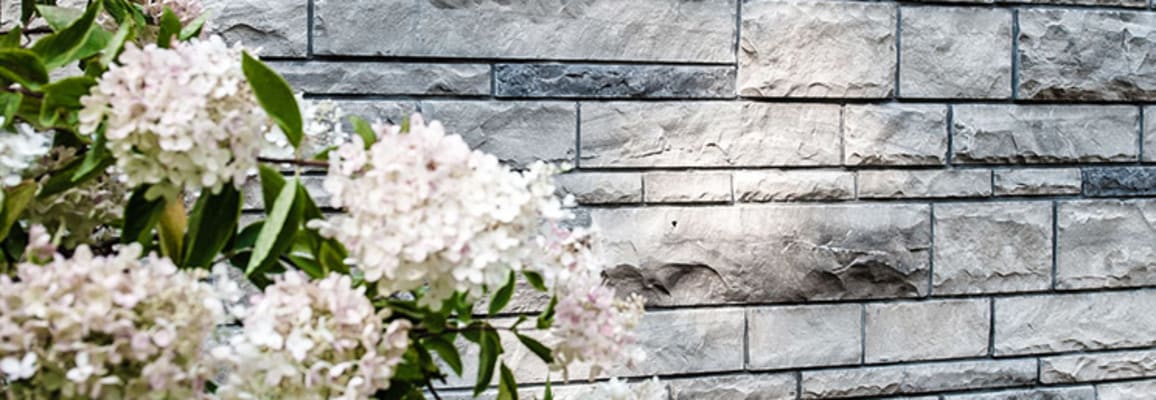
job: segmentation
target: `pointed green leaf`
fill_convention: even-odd
[[[46,67],[38,55],[28,50],[17,48],[0,49],[0,78],[20,84],[29,89],[38,90],[40,86],[48,82],[49,77]]]
[[[511,271],[508,278],[507,283],[496,292],[488,307],[489,315],[491,316],[495,315],[507,306],[512,296],[516,281],[516,277],[515,272]]]
[[[517,384],[511,370],[507,367],[505,363],[502,363],[500,369],[500,379],[498,400],[518,400]]]
[[[541,274],[534,271],[526,270],[522,272],[524,276],[530,285],[537,290],[543,292],[547,292],[548,290],[544,282],[544,280]]]
[[[66,28],[82,16],[84,12],[83,9],[64,7],[60,7],[48,5],[37,5],[36,7],[38,12],[44,19],[52,30],[57,32]]]
[[[79,99],[88,94],[91,87],[96,84],[96,80],[86,76],[76,76],[59,80],[43,87],[44,97],[40,114],[40,122],[46,126],[53,126],[59,121],[69,125],[73,124],[75,117],[75,113],[83,107]]]
[[[91,32],[96,17],[102,9],[100,0],[89,4],[83,15],[67,27],[53,34],[47,36],[39,40],[32,46],[32,50],[43,58],[46,66],[50,68],[55,68],[69,63],[76,60],[76,54],[85,44]]]
[[[242,68],[260,104],[286,135],[288,140],[295,148],[299,147],[304,135],[302,118],[298,104],[290,87],[284,78],[260,61],[245,52],[243,55]]]
[[[167,257],[173,260],[183,260],[183,247],[184,235],[187,228],[187,217],[183,199],[178,196],[169,198],[164,198],[165,204],[159,219],[158,230],[158,238],[162,254]]]
[[[6,239],[12,226],[16,223],[20,216],[34,198],[38,186],[33,182],[28,181],[16,186],[7,189],[3,199],[3,209],[0,213],[0,241]]]
[[[502,352],[500,338],[495,330],[491,328],[482,330],[479,335],[480,348],[477,379],[474,388],[474,396],[481,394],[492,382],[498,357]]]
[[[370,124],[362,118],[355,116],[351,116],[350,121],[355,132],[362,140],[366,149],[370,148],[376,141],[377,137]]]
[[[73,173],[72,178],[74,181],[82,178],[96,170],[102,170],[107,167],[112,158],[107,149],[107,139],[104,133],[103,126],[95,134],[94,141],[85,155],[84,160],[78,169]]]
[[[0,123],[0,129],[8,128],[14,122],[13,117],[19,111],[23,96],[21,93],[13,92],[0,92],[0,115],[3,119],[2,123]]]
[[[162,48],[170,48],[174,36],[180,35],[181,25],[180,19],[170,8],[165,6],[159,22],[160,28],[157,45]]]
[[[121,239],[121,243],[141,243],[147,247],[151,241],[152,231],[159,219],[164,206],[164,199],[147,200],[146,196],[149,186],[141,186],[134,191],[125,207]]]
[[[543,400],[553,400],[553,396],[552,387],[551,381],[547,380],[546,384],[545,389]]]
[[[16,26],[3,35],[0,39],[0,48],[16,48],[20,47],[22,35],[22,27]]]
[[[540,342],[528,336],[520,334],[516,334],[516,336],[520,342],[547,364],[551,364],[555,361],[551,350]]]
[[[272,265],[292,244],[300,223],[302,211],[301,203],[298,199],[297,183],[284,185],[271,207],[265,206],[271,210],[258,236],[253,252],[246,269],[246,275],[250,276]]]
[[[557,303],[557,295],[551,297],[551,299],[546,309],[541,313],[537,319],[536,326],[539,329],[548,329],[553,325],[553,321],[555,310]]]
[[[205,189],[195,204],[190,217],[188,231],[185,241],[185,259],[182,266],[187,267],[208,267],[224,248],[226,244],[236,232],[242,208],[243,196],[233,185],[225,185],[218,194],[213,194],[209,189]]]
[[[451,369],[458,376],[462,375],[463,365],[458,350],[451,342],[440,336],[423,339],[423,344],[428,348],[434,351]]]
[[[258,167],[259,176],[261,181],[262,194],[262,198],[266,215],[273,211],[271,206],[275,201],[278,195],[286,183],[285,177],[275,169],[263,164]]]
[[[100,64],[106,67],[112,64],[122,51],[125,44],[134,33],[135,29],[135,25],[130,21],[120,25],[117,31],[108,42],[108,45],[102,50],[102,54],[100,58]]]
[[[200,35],[207,20],[210,13],[206,12],[203,13],[197,18],[192,21],[179,32],[178,39],[182,41],[186,41]]]

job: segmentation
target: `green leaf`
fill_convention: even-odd
[[[537,290],[543,292],[547,292],[548,290],[544,282],[544,279],[540,273],[534,271],[526,270],[523,271],[523,275],[531,286]]]
[[[553,319],[557,302],[557,296],[552,296],[550,301],[546,309],[541,313],[537,319],[536,326],[539,329],[546,329],[550,328],[553,324]]]
[[[106,46],[102,50],[102,54],[100,58],[100,64],[106,67],[112,64],[122,51],[126,42],[134,35],[135,29],[135,25],[129,20],[129,22],[121,24],[116,32],[111,38]]]
[[[47,36],[39,40],[32,46],[32,50],[43,58],[46,66],[50,68],[55,68],[69,63],[79,58],[75,55],[85,44],[91,32],[96,17],[102,9],[100,0],[90,3],[83,15],[67,27],[53,34]]]
[[[275,202],[278,195],[282,190],[286,182],[285,177],[275,169],[266,165],[262,164],[258,166],[259,174],[262,186],[262,198],[266,214],[271,212],[271,205]]]
[[[515,287],[516,277],[515,273],[511,271],[508,278],[507,283],[496,292],[488,307],[489,315],[492,316],[496,314],[506,307],[511,299]]]
[[[51,6],[52,5],[37,5],[36,7],[38,12],[45,20],[49,26],[54,31],[59,31],[65,29],[83,15],[84,10],[76,8]]]
[[[540,342],[528,336],[523,335],[519,333],[516,336],[520,342],[547,364],[552,364],[554,360],[551,350]]]
[[[48,82],[49,77],[45,65],[37,54],[27,50],[18,48],[0,49],[0,78],[20,84],[28,89],[37,90],[44,84]]]
[[[548,379],[546,383],[545,390],[543,400],[553,400],[552,384]]]
[[[246,275],[250,276],[272,265],[280,255],[286,251],[293,243],[293,239],[298,230],[302,212],[296,184],[288,185],[282,187],[258,236],[253,252],[246,269]],[[265,208],[270,208],[267,203]]]
[[[458,376],[462,375],[463,365],[458,350],[451,342],[440,336],[423,339],[423,344],[428,348],[434,351],[451,369]]]
[[[0,241],[6,239],[12,227],[17,221],[23,212],[34,198],[37,188],[36,183],[29,181],[7,189],[3,199],[3,209],[0,213]]]
[[[160,28],[157,45],[162,48],[170,48],[174,36],[180,35],[181,25],[180,19],[170,8],[165,6],[159,22]]]
[[[197,18],[192,21],[179,32],[178,39],[182,41],[186,41],[192,38],[200,35],[207,20],[210,13],[204,12]]]
[[[2,123],[0,123],[0,128],[5,128],[9,126],[14,122],[13,117],[19,111],[23,96],[21,93],[13,92],[0,92],[0,114],[4,119]]]
[[[376,133],[373,131],[372,127],[368,122],[361,118],[356,116],[351,116],[350,121],[355,132],[363,140],[365,149],[370,148],[375,143],[377,139]]]
[[[59,80],[43,87],[45,93],[40,114],[40,122],[46,126],[54,126],[60,121],[71,126],[75,119],[75,113],[83,107],[80,101],[81,97],[88,94],[91,87],[96,84],[96,80],[86,76],[76,76]]]
[[[184,235],[187,228],[187,217],[183,199],[179,196],[164,198],[165,204],[160,215],[158,229],[158,237],[162,254],[173,260],[183,260],[183,247]]]
[[[291,254],[286,256],[298,269],[306,273],[306,275],[313,279],[322,279],[325,275],[323,268],[318,262],[318,261],[308,256],[296,254]]]
[[[72,177],[73,181],[81,179],[95,171],[103,171],[113,161],[111,156],[107,149],[107,139],[102,126],[95,134],[94,142],[90,147],[80,167],[73,173]]]
[[[121,239],[121,243],[141,243],[147,247],[151,241],[151,233],[159,219],[164,206],[164,199],[147,200],[146,196],[149,186],[141,186],[136,189],[131,196],[125,208]]]
[[[502,352],[500,338],[495,330],[489,328],[481,331],[479,340],[480,349],[477,380],[474,387],[474,395],[475,397],[484,391],[492,382],[498,357]]]
[[[0,39],[0,48],[16,48],[20,47],[22,35],[22,29],[20,26],[16,26],[3,35]]]
[[[236,231],[242,209],[242,201],[243,195],[232,185],[224,185],[219,194],[213,194],[210,189],[205,189],[195,204],[190,216],[188,231],[185,240],[185,257],[182,267],[207,267],[225,247]]]
[[[268,115],[274,120],[285,134],[288,140],[295,148],[299,147],[304,135],[302,118],[298,104],[290,87],[284,78],[260,61],[245,52],[243,55],[242,66],[243,71],[254,91],[255,96]]]
[[[339,248],[340,244],[332,240],[323,241],[317,255],[317,259],[326,273],[335,271],[347,274],[348,270],[344,263],[345,256],[344,249]]]
[[[498,400],[518,400],[517,384],[511,370],[507,367],[505,363],[502,363],[500,367],[500,379]]]

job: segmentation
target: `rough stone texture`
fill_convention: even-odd
[[[314,45],[318,54],[436,57],[522,58],[584,60],[668,61],[729,63],[734,61],[734,52],[736,0],[644,0],[625,2],[613,0],[557,1],[520,0],[508,1],[482,0],[315,0]]]
[[[865,347],[864,360],[868,363],[878,363],[986,356],[988,349],[990,322],[990,306],[988,300],[946,300],[921,302],[882,304],[867,304],[865,311]],[[914,321],[926,321],[935,323],[911,323]]]
[[[581,107],[581,167],[652,167],[775,166],[788,165],[799,166],[840,165],[840,106],[831,104],[781,104],[720,102],[620,103],[584,103]]]
[[[1040,291],[1051,288],[1052,258],[1052,218],[1053,208],[1050,202],[1026,203],[946,204],[935,205],[935,235],[933,289],[934,294],[962,294]]]
[[[1146,162],[1151,162],[1156,161],[1156,107],[1150,106],[1142,109],[1144,117],[1143,136],[1143,149],[1147,149],[1142,156],[1142,160]]]
[[[1095,197],[1119,197],[1156,195],[1156,167],[1105,167],[1103,168],[1084,168],[1084,180],[1083,191],[1086,196]]]
[[[796,380],[793,374],[746,374],[690,379],[668,380],[672,400],[794,400],[796,396]]]
[[[991,195],[991,172],[987,170],[972,169],[960,170],[864,170],[859,172],[858,194],[859,198],[939,198],[962,197],[987,197]]]
[[[644,199],[646,203],[724,203],[732,201],[731,174],[723,172],[655,172],[643,175]]]
[[[747,312],[748,336],[748,366],[753,369],[781,369],[822,366],[850,365],[859,363],[862,355],[861,332],[861,306],[854,304],[828,305],[750,308]]]
[[[727,98],[734,97],[735,89],[735,68],[716,66],[671,66],[615,65],[514,64],[499,64],[494,68],[495,94],[499,97],[568,97],[591,98]]]
[[[1151,346],[1156,344],[1156,315],[1150,311],[1156,306],[1156,291],[1143,290],[1137,291],[1055,295],[996,299],[995,312],[994,353],[998,356],[1084,350],[1092,350]]]
[[[642,199],[642,178],[640,174],[634,173],[600,173],[585,172],[560,175],[556,178],[561,193],[573,195],[580,204],[634,203],[640,203]]]
[[[896,8],[894,4],[833,1],[791,0],[749,0],[743,2],[739,56],[738,90],[740,95],[750,97],[835,97],[878,98],[890,96],[894,89],[896,61],[895,35],[896,27]]]
[[[734,173],[733,182],[736,200],[742,202],[799,201],[848,200],[854,198],[855,175],[851,172],[843,171],[797,170],[786,171],[782,170],[741,170]]]
[[[847,105],[844,111],[844,162],[848,165],[942,165],[945,161],[948,147],[947,108],[941,105],[890,104],[886,105]]]
[[[991,393],[954,395],[944,396],[944,400],[1096,400],[1095,390],[1091,387],[1073,387],[1069,388],[1035,389],[1001,391]]]
[[[264,202],[262,192],[260,179],[255,177],[246,181],[242,186],[241,190],[243,197],[243,210],[249,211],[264,210]],[[330,195],[323,189],[323,182],[326,176],[304,175],[300,177],[302,184],[318,206],[325,208],[330,206]]]
[[[1127,352],[1082,354],[1041,358],[1040,380],[1045,383],[1061,383],[1084,382],[1139,378],[1146,377],[1156,377],[1156,351],[1147,350]]]
[[[263,57],[287,57],[302,58],[308,55],[308,0],[204,0],[203,7],[211,13],[211,19],[206,25],[209,33],[221,35],[228,43],[241,42],[248,48],[260,49],[259,55]]]
[[[936,391],[1010,387],[1031,384],[1036,378],[1036,361],[1028,359],[1023,360],[951,362],[811,371],[805,371],[802,375],[802,399],[820,399],[901,394],[913,394]]]
[[[293,61],[270,63],[272,67],[284,76],[295,90],[313,94],[396,94],[419,95],[447,94],[458,95],[490,95],[490,66],[482,64],[438,64],[347,62],[303,62]]]
[[[938,2],[984,4],[1028,4],[1051,5],[1074,5],[1097,6],[1109,6],[1124,7],[1145,8],[1148,4],[1146,0],[915,0],[921,2]]]
[[[1151,398],[1152,393],[1156,393],[1156,380],[1125,382],[1097,385],[1098,400],[1147,400]]]
[[[1079,195],[1082,190],[1082,175],[1080,169],[1070,168],[1063,169],[1010,169],[994,171],[994,195],[999,196],[1034,196],[1057,195]]]
[[[902,12],[902,30],[900,70],[900,96],[905,97],[928,98],[1009,98],[1012,94],[1012,31],[1012,10],[998,9],[932,7],[903,7]]]
[[[1139,122],[1139,110],[1133,106],[1064,106],[1042,105],[960,105],[954,107],[954,130],[953,145],[955,161],[965,163],[1020,163],[1033,164],[1046,163],[1113,162],[1136,161],[1138,156],[1137,137]]]
[[[576,105],[568,102],[480,102],[458,101],[423,101],[420,107],[428,120],[441,120],[445,125],[447,132],[461,135],[471,147],[494,155],[503,161],[521,165],[525,165],[540,159],[551,162],[574,162],[577,126]]]
[[[1156,201],[1148,200],[1122,201],[1112,200],[1060,203],[1057,216],[1058,244],[1056,279],[1058,288],[1071,289],[1141,286],[1156,284],[1156,242],[1151,239],[1156,236]]]
[[[1038,100],[1156,100],[1156,14],[1146,12],[1045,9],[1026,9],[1019,13],[1019,52],[1020,78],[1018,90],[1018,98]]]
[[[912,297],[927,293],[930,238],[930,214],[927,205],[791,206],[663,207],[591,210],[592,222],[603,232],[608,265],[628,264],[642,267],[623,271],[611,277],[610,282],[625,292],[641,292],[654,304],[689,304],[867,298]],[[660,283],[669,295],[654,289],[651,282]]]

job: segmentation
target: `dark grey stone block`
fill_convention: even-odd
[[[594,65],[531,64],[504,64],[495,66],[496,95],[500,97],[588,97],[611,98],[729,98],[734,96],[735,72],[734,67],[707,66]]]
[[[1086,168],[1083,173],[1084,185],[1084,195],[1095,197],[1133,196],[1156,195],[1156,167],[1103,167],[1099,168]]]

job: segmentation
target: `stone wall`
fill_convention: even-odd
[[[309,97],[336,99],[350,112],[395,120],[415,110],[441,120],[475,146],[517,164],[536,159],[574,162],[578,171],[563,177],[563,187],[584,205],[584,219],[605,230],[615,286],[644,294],[653,306],[642,328],[642,344],[651,355],[639,368],[610,371],[626,377],[661,376],[673,399],[809,399],[906,397],[937,400],[1054,399],[1093,400],[1156,399],[1156,199],[1156,100],[1156,14],[1147,0],[943,0],[937,1],[619,0],[211,0],[217,5],[216,31],[255,47]],[[545,369],[523,350],[505,355],[519,362],[519,378],[539,393]],[[559,390],[563,398],[581,399],[587,386],[575,383]],[[533,311],[541,299],[518,299],[518,310]]]

